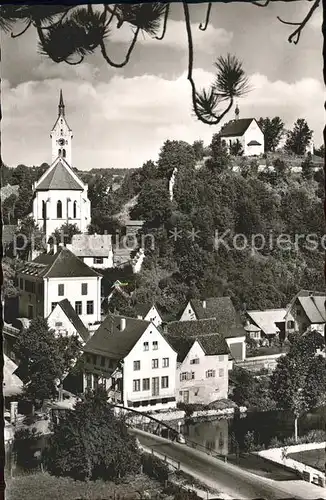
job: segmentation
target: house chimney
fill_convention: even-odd
[[[120,331],[124,331],[124,330],[126,326],[126,320],[125,318],[121,318],[120,323]]]
[[[207,306],[206,300],[203,300],[202,302],[202,306],[205,310],[206,308],[206,304]]]

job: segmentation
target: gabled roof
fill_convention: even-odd
[[[261,142],[260,144],[259,142],[255,140],[251,140],[247,145],[250,146],[261,146]]]
[[[150,323],[146,321],[138,319],[109,314],[91,338],[83,348],[85,352],[106,356],[115,360],[120,360],[126,357],[150,325]],[[122,332],[120,327],[122,318],[124,318],[126,322],[124,330]]]
[[[255,118],[245,118],[241,119],[233,120],[230,121],[222,127],[220,131],[220,135],[221,137],[236,136],[242,136],[246,131],[254,119]]]
[[[36,188],[37,191],[44,190],[77,190],[82,191],[82,188],[76,181],[60,160],[56,165]]]
[[[185,337],[181,337],[167,336],[167,340],[177,353],[178,354],[177,359],[178,362],[183,362],[189,352],[195,341],[198,341],[204,352],[206,356],[213,355],[225,355],[230,353],[229,349],[227,344],[225,340],[221,335],[217,334],[212,334],[208,335],[204,335]]]
[[[42,175],[40,184],[36,183],[35,189],[36,191],[45,190],[74,190],[83,191],[82,181],[78,182],[75,177],[76,175],[66,161],[60,158],[54,161],[55,165],[52,164],[49,169]]]
[[[255,325],[256,325],[266,334],[275,334],[279,333],[279,329],[275,323],[281,323],[285,321],[286,309],[280,308],[278,309],[271,309],[262,311],[258,310],[246,311],[247,314]]]
[[[87,342],[90,336],[89,332],[80,318],[73,307],[68,299],[64,299],[58,303],[56,307],[60,307],[83,340],[85,342]]]
[[[325,309],[326,301],[326,294],[323,292],[317,291],[301,290],[292,300],[287,309],[286,314],[288,315],[291,311],[296,301],[298,301],[304,310],[308,318],[311,323],[326,323],[326,313]]]
[[[108,257],[110,251],[112,251],[112,235],[106,234],[103,235],[99,234],[90,235],[86,234],[74,234],[71,243],[68,248],[77,256],[84,257]]]
[[[61,247],[55,254],[41,254],[31,262],[26,262],[23,267],[19,271],[19,273],[25,274],[38,277],[57,278],[72,277],[87,277],[100,276],[99,274],[89,267],[81,260],[65,247]]]
[[[159,312],[157,308],[154,303],[142,303],[144,304],[137,303],[139,304],[135,304],[132,306],[135,311],[136,314],[142,316],[144,319],[149,312],[152,308],[152,307],[156,307],[155,308],[159,314]]]
[[[225,338],[245,337],[246,333],[242,326],[231,326],[224,324],[222,324],[214,319],[202,319],[204,320],[190,321],[175,321],[167,323],[164,327],[164,333],[165,335],[181,337],[196,337],[211,334],[221,334]]]
[[[241,324],[240,318],[233,305],[232,301],[230,297],[216,297],[212,298],[208,298],[203,301],[195,299],[191,300],[190,303],[195,313],[197,319],[214,318],[222,325],[236,325]],[[204,307],[203,302],[206,302],[206,307]]]

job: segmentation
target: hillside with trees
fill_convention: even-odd
[[[323,282],[324,251],[322,241],[324,233],[324,218],[321,201],[324,178],[322,169],[314,169],[309,155],[295,158],[301,161],[302,172],[293,173],[288,163],[280,159],[274,160],[274,170],[258,171],[258,159],[247,159],[246,164],[237,172],[232,170],[233,160],[221,142],[219,135],[215,133],[208,148],[210,155],[198,169],[198,155],[204,148],[199,148],[197,143],[193,146],[183,141],[165,141],[156,164],[151,161],[145,163],[143,167],[128,176],[116,196],[122,198],[128,193],[128,198],[138,195],[137,202],[130,213],[132,219],[141,219],[145,221],[143,233],[146,244],[146,257],[142,272],[134,278],[131,274],[128,280],[128,290],[132,297],[131,303],[120,297],[118,310],[130,312],[130,305],[134,303],[155,300],[168,317],[176,315],[188,299],[221,295],[229,295],[240,310],[279,307],[285,307],[294,295],[301,289],[322,289]],[[174,199],[170,202],[168,184],[171,173],[177,165],[178,171],[174,188]],[[151,248],[153,240],[145,234],[155,239],[155,248]],[[222,242],[217,242],[225,234]]]

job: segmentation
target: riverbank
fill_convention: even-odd
[[[307,443],[289,446],[285,446],[278,448],[273,448],[256,452],[255,454],[271,462],[281,465],[286,469],[299,472],[304,480],[322,487],[325,487],[325,473],[319,468],[310,466],[315,463],[317,465],[325,461],[325,450],[326,442],[320,443]],[[309,461],[305,460],[305,452],[309,452]],[[319,458],[322,453],[324,459]]]

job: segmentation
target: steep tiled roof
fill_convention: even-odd
[[[71,244],[69,247],[73,253],[77,256],[84,257],[108,257],[110,251],[112,251],[112,236],[108,234],[101,235],[76,234],[72,238]]]
[[[253,118],[246,118],[244,119],[232,120],[223,126],[220,132],[220,136],[222,137],[235,136],[242,136],[246,131],[249,126],[253,120]]]
[[[126,325],[122,332],[120,327],[122,316],[114,315],[109,314],[91,338],[83,348],[85,352],[103,355],[116,360],[121,360],[129,353],[151,323],[143,320],[133,318],[125,317]]]
[[[221,335],[217,334],[210,334],[208,335],[192,336],[186,337],[182,337],[166,336],[166,338],[170,344],[178,354],[177,359],[178,362],[183,362],[192,346],[196,340],[198,341],[206,355],[216,355],[229,354],[229,349],[225,340]]]
[[[311,295],[313,296],[303,297],[299,295],[298,299],[308,318],[311,323],[322,323],[326,322],[326,313],[325,306],[326,296]]]
[[[76,190],[83,191],[83,189],[79,183],[75,179],[70,171],[70,167],[66,166],[60,161],[58,161],[54,168],[48,173],[36,188],[36,190]]]
[[[211,334],[221,334],[224,338],[243,337],[246,333],[242,326],[231,326],[224,324],[222,324],[214,319],[202,319],[204,320],[188,321],[174,321],[166,324],[164,328],[164,334],[173,336],[184,337],[193,337]]]
[[[68,299],[64,299],[58,303],[58,306],[60,306],[62,310],[70,321],[76,330],[80,335],[84,342],[87,342],[90,336],[89,332],[80,318],[77,314],[75,310]]]
[[[247,314],[250,318],[252,322],[256,325],[266,334],[276,334],[279,332],[279,328],[277,327],[276,323],[281,323],[285,321],[286,309],[279,308],[281,309],[272,309],[260,311],[260,310],[247,311]],[[287,319],[293,319],[292,317]]]
[[[240,318],[234,307],[230,297],[215,297],[205,299],[206,307],[203,307],[203,301],[195,299],[191,300],[190,303],[196,315],[197,319],[203,319],[214,318],[221,324],[232,325],[236,325],[241,324]]]
[[[144,318],[149,312],[153,306],[155,307],[158,313],[159,313],[158,309],[155,304],[151,303],[142,303],[144,304],[139,303],[137,304],[135,304],[132,306],[135,311],[136,315],[140,315]]]
[[[71,277],[86,277],[99,276],[99,274],[89,267],[82,261],[66,248],[62,247],[54,254],[41,254],[31,262],[27,262],[18,272],[38,277],[56,278]]]

